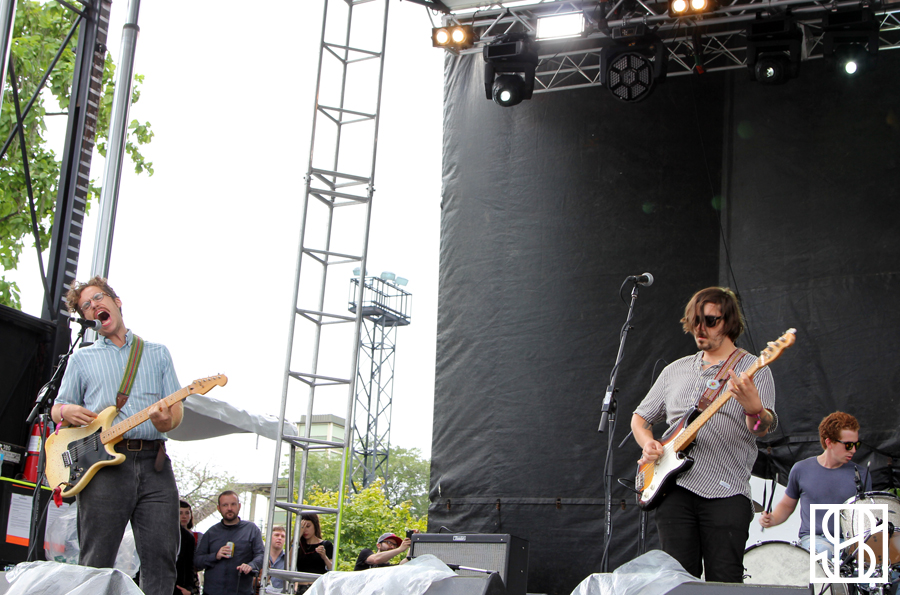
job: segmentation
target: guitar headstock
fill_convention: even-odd
[[[793,345],[796,339],[796,329],[790,328],[774,342],[769,342],[767,347],[761,353],[759,359],[763,365],[768,365],[779,357],[784,350]]]
[[[187,388],[190,394],[205,394],[210,390],[216,386],[224,386],[227,382],[227,377],[222,374],[217,375],[193,381]]]

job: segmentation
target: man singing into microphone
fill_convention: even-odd
[[[117,406],[120,410],[116,420],[120,421],[149,407],[149,423],[143,423],[124,434],[125,439],[115,444],[115,450],[127,456],[123,464],[102,467],[77,496],[80,565],[104,568],[113,567],[127,522],[131,521],[141,565],[140,589],[148,595],[172,595],[176,579],[176,554],[180,540],[178,518],[179,498],[172,468],[165,451],[166,433],[181,424],[183,409],[181,401],[170,408],[160,401],[180,388],[169,351],[165,346],[144,341],[125,326],[121,312],[122,301],[104,278],[97,276],[85,283],[73,285],[67,296],[68,308],[87,319],[100,321],[99,340],[91,346],[75,351],[69,360],[52,413],[54,422],[80,426],[89,425],[106,407]]]
[[[814,537],[816,552],[828,551],[833,556],[833,544],[823,536],[822,521],[825,511],[818,511],[812,524],[810,517],[810,504],[832,505],[841,504],[861,492],[871,490],[871,477],[866,470],[861,475],[857,464],[850,462],[859,445],[859,423],[853,415],[838,411],[826,416],[819,425],[820,443],[824,449],[821,454],[796,463],[791,469],[785,494],[771,514],[763,511],[758,522],[764,529],[781,524],[793,513],[799,500],[801,505],[800,545],[809,551]]]
[[[664,421],[671,427],[695,406],[704,407],[730,390],[734,395],[700,428],[690,454],[696,461],[691,468],[678,476],[666,493],[657,495],[661,500],[655,514],[662,549],[676,559],[689,572],[699,578],[704,570],[707,581],[741,583],[743,575],[743,554],[753,516],[749,481],[751,468],[757,456],[756,437],[763,436],[776,426],[774,384],[768,367],[763,368],[751,379],[746,372],[757,358],[734,345],[743,330],[744,323],[735,294],[727,288],[711,287],[697,292],[688,302],[681,320],[683,331],[692,335],[699,350],[696,354],[679,359],[665,368],[633,415],[631,428],[642,451],[641,463],[659,460],[664,451],[662,444],[653,437],[652,424]]]

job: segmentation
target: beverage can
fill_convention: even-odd
[[[229,552],[228,556],[229,558],[233,557],[234,553],[235,546],[234,542],[227,542],[226,544],[229,548]]]

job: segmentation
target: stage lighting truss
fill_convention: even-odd
[[[746,55],[746,64],[752,78],[763,84],[781,84],[798,75],[801,57],[802,33],[792,17],[783,16],[754,21],[747,30]]]
[[[475,46],[458,53],[465,54],[483,51],[483,47],[505,35],[518,34],[529,38],[538,60],[535,69],[533,94],[546,92],[603,85],[600,65],[603,48],[612,43],[613,31],[639,26],[655,30],[665,47],[663,53],[668,70],[667,77],[747,68],[747,30],[755,20],[774,18],[788,12],[802,35],[801,60],[822,59],[825,45],[824,15],[832,9],[851,9],[860,7],[858,1],[834,0],[826,5],[816,0],[720,0],[712,12],[677,18],[668,15],[668,2],[645,0],[575,1],[554,0],[521,6],[511,6],[467,12],[459,11],[443,19],[452,22],[464,21],[472,25],[477,39]],[[579,12],[584,15],[585,29],[580,37],[534,41],[538,18],[542,17]],[[879,29],[878,51],[900,49],[900,2],[894,0],[877,5],[872,12]],[[847,45],[836,35],[831,35],[833,46]],[[784,63],[783,59],[766,56],[767,60]]]

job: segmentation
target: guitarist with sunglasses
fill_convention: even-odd
[[[699,352],[676,361],[665,368],[633,415],[631,428],[642,451],[640,465],[667,457],[663,443],[653,437],[652,425],[665,421],[671,429],[696,408],[704,408],[730,391],[732,395],[700,428],[689,452],[694,462],[678,474],[657,497],[656,522],[662,549],[673,557],[690,573],[697,577],[704,573],[707,581],[741,583],[743,574],[743,554],[753,516],[749,477],[757,453],[756,438],[765,435],[778,424],[774,411],[775,391],[771,372],[765,366],[751,378],[747,372],[758,359],[734,344],[745,328],[736,295],[728,288],[710,287],[697,292],[687,304],[681,321],[684,332],[693,336]]]
[[[131,521],[141,565],[140,587],[146,595],[172,595],[176,579],[176,552],[180,542],[178,518],[179,497],[170,461],[165,452],[166,433],[180,425],[183,415],[183,404],[179,402],[170,408],[160,400],[180,389],[169,351],[165,346],[144,341],[125,326],[121,312],[122,301],[104,278],[96,276],[85,283],[75,283],[67,295],[68,308],[87,319],[100,321],[98,342],[74,352],[69,361],[52,414],[54,422],[77,426],[89,425],[106,407],[115,406],[120,409],[116,419],[129,417],[150,406],[149,421],[129,430],[114,448],[127,457],[122,464],[103,467],[77,495],[77,520],[81,565],[103,568],[113,568],[127,522]]]
[[[794,511],[799,500],[801,506],[800,545],[810,551],[814,542],[816,552],[826,551],[833,556],[833,543],[823,536],[822,522],[825,511],[817,511],[815,520],[810,518],[810,504],[841,504],[854,497],[860,491],[872,491],[872,482],[870,474],[864,470],[862,474],[856,464],[850,461],[859,448],[859,423],[853,415],[838,411],[824,417],[819,426],[819,437],[823,453],[798,462],[791,468],[785,494],[771,513],[763,512],[758,521],[763,528],[773,527],[786,521]],[[865,478],[865,482],[860,481],[860,474]]]

